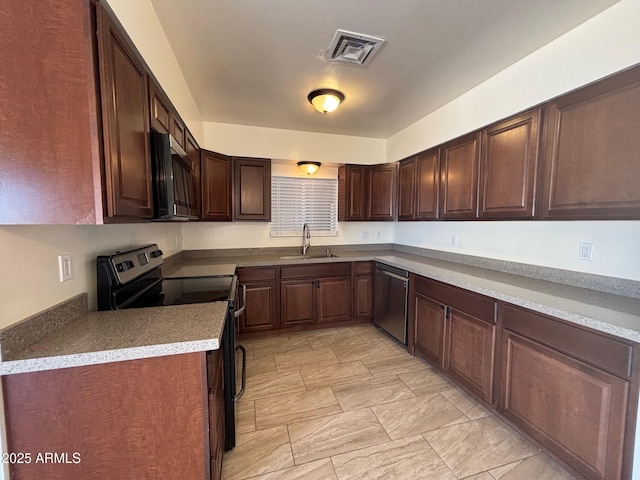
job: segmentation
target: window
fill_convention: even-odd
[[[338,179],[325,179],[272,176],[272,221],[270,225],[270,233],[271,237],[282,236],[297,236],[302,234],[303,224],[308,223],[312,234],[316,236],[337,236]]]

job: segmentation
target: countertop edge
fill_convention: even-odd
[[[166,344],[160,344],[134,347],[114,350],[106,350],[67,355],[51,356],[19,360],[6,361],[0,362],[0,376],[23,373],[52,370],[75,367],[101,364],[139,359],[199,352],[220,349],[219,339],[208,339],[206,340],[189,341]]]

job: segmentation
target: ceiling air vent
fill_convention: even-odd
[[[323,59],[328,61],[352,64],[363,66],[368,64],[385,41],[383,38],[342,30],[337,30],[332,42]]]

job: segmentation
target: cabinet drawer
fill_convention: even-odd
[[[343,276],[351,274],[351,263],[342,263],[316,264],[305,265],[285,266],[281,267],[281,279],[306,278],[313,278],[329,276]]]
[[[363,261],[361,262],[353,262],[352,267],[354,275],[361,275],[372,274],[374,269],[373,262],[367,261]]]
[[[276,277],[276,267],[243,267],[238,269],[238,273],[239,281],[243,283],[248,282],[271,281],[275,281]]]
[[[585,361],[590,364],[600,367],[611,373],[626,378],[631,376],[632,357],[633,349],[631,345],[593,333],[541,314],[508,304],[502,304],[501,312],[503,327],[552,347],[562,352]]]
[[[491,323],[495,323],[495,300],[455,287],[449,286],[439,282],[415,276],[415,291],[432,299],[462,311],[477,318]]]

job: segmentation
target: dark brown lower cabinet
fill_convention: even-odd
[[[626,434],[626,424],[629,408],[630,380],[633,348],[628,344],[575,327],[536,313],[508,305],[503,308],[502,361],[500,412],[515,424],[538,441],[586,478],[611,480],[629,477],[623,471],[625,443],[634,441]]]
[[[434,365],[441,368],[443,364],[444,342],[444,329],[445,325],[444,306],[438,302],[432,300],[420,293],[416,293],[413,298],[413,307],[415,310],[415,329],[414,352]]]
[[[373,274],[374,270],[374,266],[373,262],[353,262],[352,267],[352,285],[353,289],[352,308],[353,320],[368,322],[373,320],[373,295],[374,279]]]
[[[283,327],[293,326],[307,323],[314,323],[316,319],[317,280],[313,279],[305,279],[303,280],[294,280],[282,281],[280,286],[281,296],[281,322]]]
[[[317,307],[318,311],[317,318],[318,323],[344,322],[351,319],[352,291],[350,277],[338,277],[334,278],[324,278],[318,280],[318,285]]]
[[[65,480],[131,478],[209,478],[214,465],[217,473],[222,459],[223,429],[210,431],[212,425],[218,428],[223,414],[221,369],[218,350],[207,359],[205,352],[166,356],[4,376],[2,380],[9,452],[29,452],[32,456],[32,462],[10,465],[11,479],[61,479]],[[69,463],[36,462],[37,453],[53,452],[68,456]]]
[[[444,372],[488,404],[493,404],[494,349],[496,333],[496,327],[494,323],[495,301],[486,297],[420,277],[414,276],[411,296],[410,315],[413,331],[409,346],[409,350],[425,359]]]
[[[495,325],[453,308],[448,307],[447,314],[448,314],[445,337],[444,370],[447,374],[461,383],[483,400],[489,404],[493,402],[494,349],[495,341]]]
[[[240,333],[244,333],[273,330],[279,327],[278,306],[278,294],[277,271],[276,267],[253,267],[249,268],[239,268],[238,271],[239,282],[246,286],[246,309],[239,319],[239,327]]]

